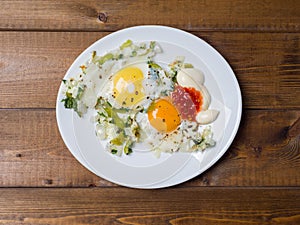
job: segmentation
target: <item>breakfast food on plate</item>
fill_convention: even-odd
[[[155,55],[163,51],[155,41],[144,43],[134,43],[129,39],[118,48],[100,57],[95,50],[89,61],[81,66],[82,73],[75,77],[63,81],[65,86],[65,97],[62,101],[66,108],[71,108],[81,117],[89,110],[95,110],[93,121],[95,125],[96,134],[105,144],[107,150],[113,154],[119,155],[123,153],[130,154],[139,143],[143,144],[143,150],[153,150],[158,156],[162,152],[174,152],[178,151],[187,152],[202,150],[215,145],[211,128],[208,124],[216,120],[219,111],[209,108],[211,101],[210,95],[204,84],[204,74],[192,65],[184,62],[184,57],[176,57],[174,61],[166,65],[154,61]]]

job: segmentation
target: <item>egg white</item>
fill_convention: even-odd
[[[138,61],[133,63],[127,64],[124,66],[120,66],[118,70],[113,74],[108,79],[105,85],[99,94],[101,96],[103,96],[108,99],[109,102],[114,106],[118,108],[122,107],[124,106],[119,103],[121,99],[127,97],[125,92],[129,93],[133,92],[135,89],[135,82],[129,82],[127,86],[125,87],[124,88],[124,93],[120,92],[118,96],[114,96],[113,93],[114,86],[113,81],[116,74],[120,71],[126,68],[134,67],[139,69],[142,73],[143,75],[143,79],[147,78],[148,69],[148,65],[146,61]],[[144,93],[144,97],[146,98],[146,89],[144,85],[143,86],[139,92]],[[140,98],[140,103],[144,100]],[[138,82],[142,82],[143,84],[143,81],[135,81]],[[118,101],[117,102],[116,97],[118,97]],[[137,105],[135,105],[131,107],[135,107]]]
[[[155,152],[158,157],[163,152],[167,152],[169,153],[178,151],[185,152],[190,152],[194,150],[195,142],[192,140],[202,134],[198,131],[200,130],[200,126],[198,123],[184,120],[181,123],[175,131],[168,133],[164,133],[158,132],[155,128],[151,126],[150,122],[149,122],[147,113],[138,113],[136,120],[140,127],[141,132],[140,143],[136,143],[134,146],[136,150],[141,151],[151,151]]]

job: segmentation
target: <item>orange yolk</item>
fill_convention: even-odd
[[[181,120],[179,114],[177,110],[173,105],[172,103],[165,99],[161,99],[151,104],[149,109],[148,112],[148,119],[150,123],[154,128],[160,132],[164,132],[165,133],[173,131],[180,125]]]

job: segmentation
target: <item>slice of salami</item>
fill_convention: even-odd
[[[177,85],[171,95],[172,102],[180,113],[180,115],[183,120],[187,120],[194,121],[196,120],[197,108],[190,94],[182,87],[178,85]]]

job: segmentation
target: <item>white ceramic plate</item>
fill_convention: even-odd
[[[125,41],[129,39],[135,42],[146,41],[157,41],[163,50],[163,53],[157,55],[154,60],[160,63],[168,63],[173,61],[176,56],[184,56],[186,62],[192,63],[195,67],[203,71],[205,75],[205,85],[209,91],[212,97],[211,108],[218,109],[220,113],[216,121],[211,124],[215,139],[217,143],[215,147],[207,149],[203,152],[189,153],[162,154],[161,158],[156,158],[152,152],[144,152],[138,151],[134,152],[128,156],[124,155],[120,157],[110,154],[105,151],[100,141],[95,135],[94,125],[90,121],[89,114],[83,118],[79,118],[72,110],[65,109],[61,100],[63,97],[61,85],[58,95],[56,109],[58,126],[63,139],[69,149],[76,159],[88,169],[99,176],[117,184],[129,187],[140,188],[159,188],[166,187],[178,184],[188,180],[200,174],[217,162],[226,151],[232,142],[238,129],[241,117],[242,105],[240,89],[238,83],[232,70],[228,64],[224,59],[215,49],[199,38],[189,33],[173,28],[162,26],[138,26],[121,30],[113,33],[99,40],[86,49],[74,62],[67,72],[64,79],[65,80],[81,72],[79,66],[85,63],[89,58],[92,51],[96,50],[98,55],[102,55],[118,47]]]

